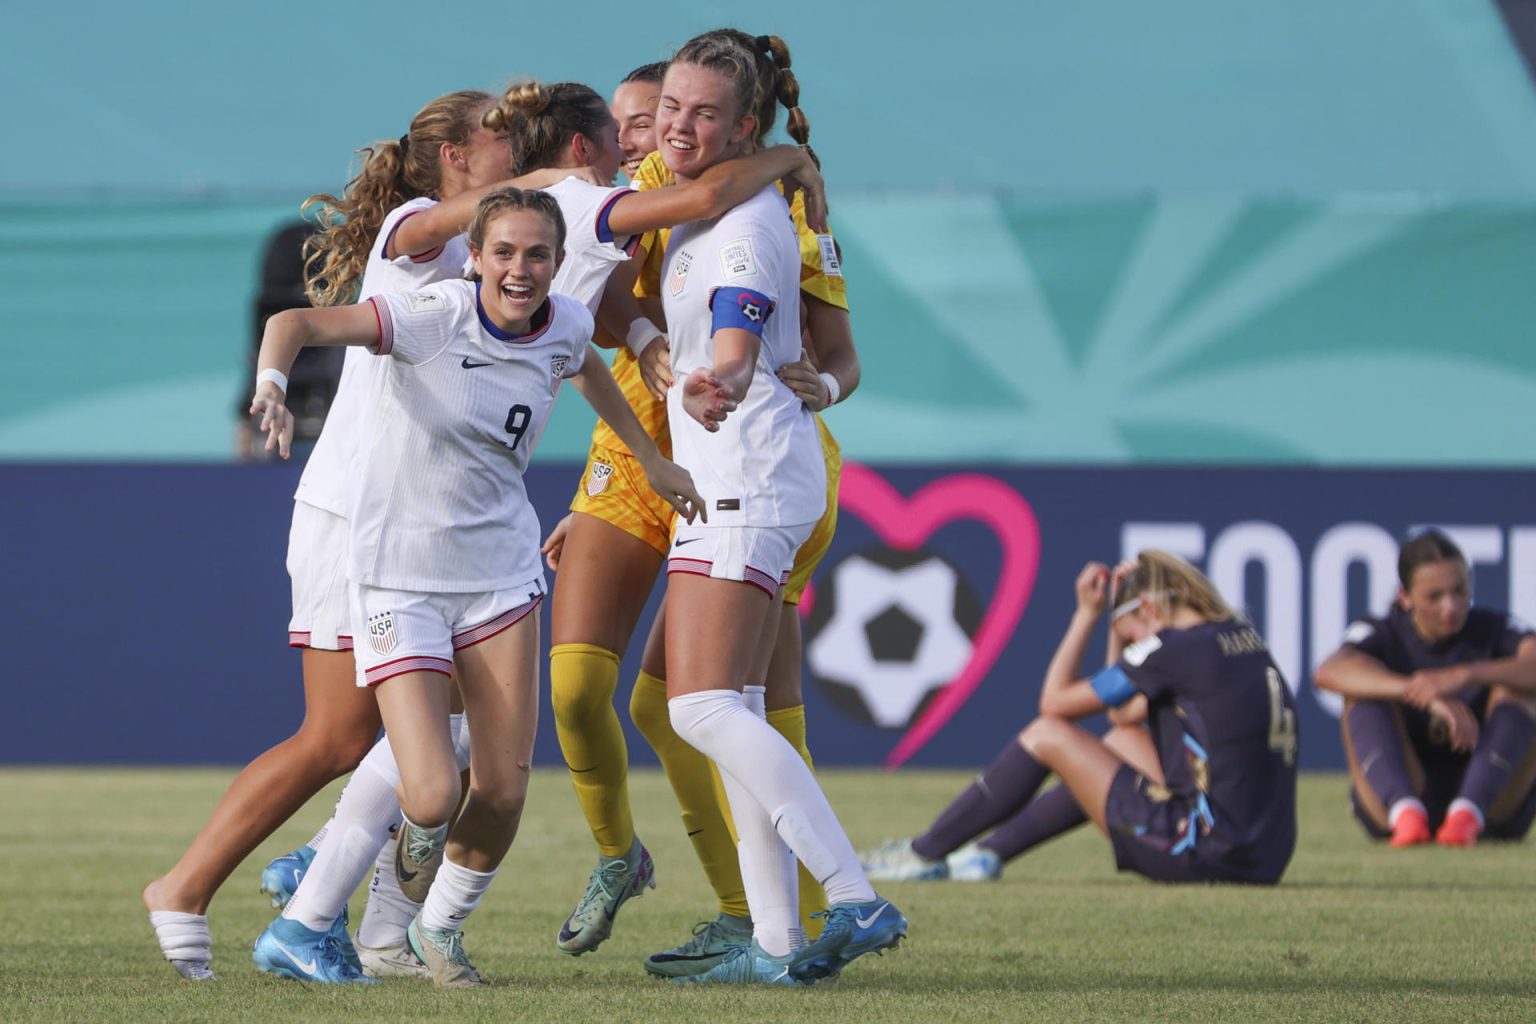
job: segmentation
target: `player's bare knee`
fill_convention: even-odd
[[[438,779],[402,780],[399,793],[403,814],[413,822],[424,827],[435,827],[447,822],[458,808],[460,795],[458,775],[454,774]]]

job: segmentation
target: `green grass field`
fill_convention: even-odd
[[[0,846],[10,873],[4,896],[0,1021],[548,1021],[566,1024],[740,1020],[875,1024],[929,1021],[1536,1021],[1536,927],[1532,851],[1521,845],[1393,851],[1366,842],[1347,814],[1345,782],[1338,776],[1306,776],[1301,792],[1302,840],[1290,872],[1278,889],[1163,887],[1114,872],[1107,843],[1086,829],[1016,860],[998,884],[890,884],[881,888],[911,919],[911,936],[901,951],[856,962],[838,983],[807,990],[685,989],[653,981],[639,966],[645,954],[676,943],[714,908],[659,772],[637,772],[632,779],[638,825],[658,864],[659,888],[625,907],[613,938],[597,952],[572,960],[554,949],[554,933],[585,884],[594,853],[563,773],[538,772],[520,839],[467,933],[467,947],[492,986],[450,993],[404,981],[365,989],[307,986],[258,974],[248,957],[250,943],[273,914],[257,891],[260,865],[302,842],[327,814],[334,791],[320,797],[237,871],[211,908],[217,983],[185,984],[160,957],[138,897],[141,887],[175,861],[232,775],[226,770],[0,770],[6,816]],[[857,845],[916,831],[966,782],[966,773],[827,772],[821,777]]]

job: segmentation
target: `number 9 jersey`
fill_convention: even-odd
[[[447,593],[490,592],[542,578],[539,523],[527,497],[522,477],[552,408],[561,381],[582,369],[594,319],[582,303],[552,293],[527,334],[513,335],[499,329],[480,305],[478,281],[447,281],[412,293],[375,295],[370,300],[379,319],[380,341],[374,354],[386,359],[377,396],[362,427],[348,575],[354,582],[387,589]]]

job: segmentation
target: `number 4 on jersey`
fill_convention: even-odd
[[[1283,690],[1285,684],[1277,670],[1272,667],[1267,670],[1267,681],[1270,698],[1270,723],[1268,735],[1268,748],[1282,755],[1285,765],[1294,765],[1298,747],[1298,741],[1295,712],[1285,704]]]

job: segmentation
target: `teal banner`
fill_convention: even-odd
[[[885,462],[1518,466],[1528,464],[1536,393],[1536,288],[1536,202],[1451,202],[1419,197],[1289,199],[1167,195],[1138,198],[1050,200],[962,192],[954,195],[834,195],[834,224],[840,239],[864,373],[860,391],[827,418],[851,457]],[[0,459],[222,460],[230,457],[250,333],[259,248],[268,232],[297,210],[297,202],[159,199],[0,204],[0,279],[8,283],[0,354],[9,387],[0,408]],[[578,398],[565,397],[543,442],[541,457],[582,457],[593,419]]]

